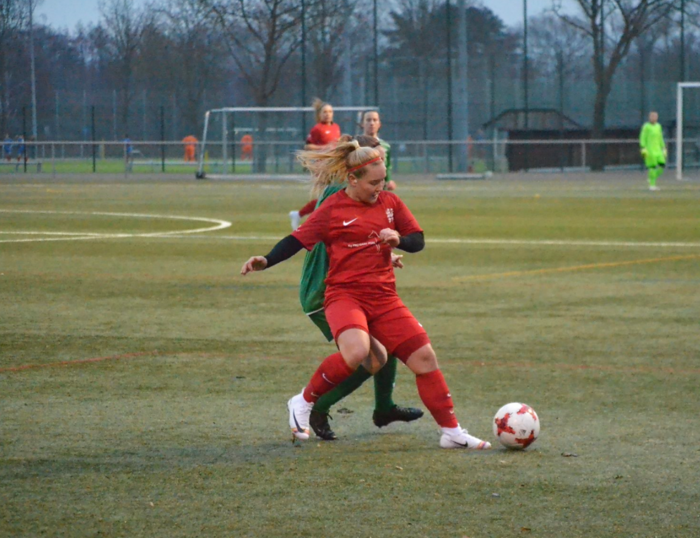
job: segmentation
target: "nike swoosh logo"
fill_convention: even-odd
[[[298,433],[299,432],[304,432],[305,430],[301,427],[296,418],[295,413],[296,412],[292,411],[293,418],[297,428]]]
[[[335,386],[336,384],[337,383],[333,383],[330,379],[329,380],[325,373],[322,373],[322,378],[328,383]]]
[[[352,220],[345,222],[347,221],[343,221],[343,225],[346,226],[350,225],[352,223],[357,220],[358,220],[359,217]]]

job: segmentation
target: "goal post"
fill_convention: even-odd
[[[309,130],[316,122],[312,115],[316,109],[310,107],[227,107],[212,109],[205,112],[202,139],[200,143],[196,179],[285,179],[306,180],[307,176],[294,159],[295,151],[302,148]],[[377,106],[334,106],[334,121],[340,125],[344,133],[354,134],[359,126],[359,114],[369,110],[380,110]]]
[[[684,136],[684,90],[689,89],[700,89],[700,82],[681,82],[677,84],[677,98],[676,121],[676,131],[675,135],[676,143],[676,180],[683,180],[684,166],[688,167],[684,159],[685,152],[684,143],[688,140]],[[699,163],[693,163],[696,165]]]

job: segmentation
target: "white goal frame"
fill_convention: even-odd
[[[676,122],[676,180],[683,180],[683,90],[687,88],[700,88],[700,82],[682,82],[677,84],[677,99]]]
[[[196,179],[229,179],[235,177],[227,173],[227,161],[228,133],[226,127],[226,114],[245,113],[315,113],[315,108],[310,107],[226,107],[207,110],[205,115],[203,132],[196,175]],[[224,120],[222,124],[222,139],[220,143],[222,148],[222,160],[224,164],[224,174],[212,175],[207,175],[204,170],[205,162],[205,151],[211,113],[223,113]],[[361,112],[373,110],[379,111],[379,106],[333,106],[334,112]],[[249,174],[247,175],[236,175],[236,179],[281,179],[285,177],[293,179],[300,179],[295,176],[288,175],[284,176],[263,174]],[[299,140],[301,145],[304,140]],[[304,175],[302,179],[308,179]]]

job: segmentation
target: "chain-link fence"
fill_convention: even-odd
[[[40,172],[44,174],[87,173],[116,173],[133,174],[174,173],[195,175],[201,163],[205,174],[222,174],[234,177],[238,175],[264,174],[282,177],[304,173],[294,155],[301,146],[294,142],[252,142],[236,140],[228,143],[225,149],[221,143],[208,144],[203,155],[199,141],[193,145],[195,155],[189,154],[183,141],[148,141],[94,142],[90,141],[26,142],[23,149],[16,143],[9,149],[4,145],[0,174],[28,172]],[[603,170],[643,169],[638,139],[602,140],[579,139],[567,140],[513,140],[495,138],[490,140],[464,142],[424,140],[392,141],[391,153],[392,173],[396,175],[463,173],[483,174],[528,171],[549,171],[556,172],[587,171],[591,169],[591,156],[597,153],[603,157]],[[700,169],[700,137],[685,139],[683,144],[684,170]],[[675,140],[668,140],[668,167],[675,166]]]

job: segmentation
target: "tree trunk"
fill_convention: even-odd
[[[256,173],[262,174],[266,172],[266,163],[268,151],[268,145],[259,143],[254,145],[254,158],[253,171]],[[267,142],[267,134],[268,114],[263,112],[264,113],[259,113],[258,120],[256,140],[259,142]],[[258,95],[256,106],[263,107],[268,106],[268,99],[266,95]]]
[[[8,86],[7,81],[8,77],[5,68],[5,51],[4,44],[0,42],[0,76],[3,80],[0,80],[0,136],[4,136],[7,132],[8,124],[8,115],[7,106],[9,105]]]
[[[597,90],[594,106],[591,139],[603,139],[605,135],[605,112],[608,94],[604,87],[599,86]],[[590,149],[590,166],[592,171],[603,171],[605,164],[605,146],[602,144],[593,144]]]

